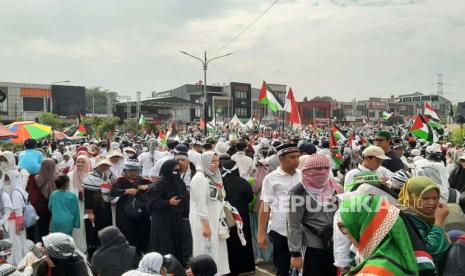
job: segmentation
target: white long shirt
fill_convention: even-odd
[[[235,161],[237,166],[238,167],[240,176],[245,179],[248,180],[253,171],[253,159],[247,156],[244,152],[240,151],[239,151],[231,157],[231,160]]]
[[[270,221],[268,231],[274,231],[282,235],[287,237],[287,214],[289,207],[289,191],[296,185],[302,181],[302,173],[298,170],[292,175],[287,174],[279,166],[278,168],[264,177],[262,187],[261,199],[264,203],[268,203],[271,207]]]

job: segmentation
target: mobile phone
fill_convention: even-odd
[[[29,250],[30,251],[33,253],[36,258],[41,259],[44,255],[42,251],[35,245],[32,245]]]

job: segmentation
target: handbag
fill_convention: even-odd
[[[223,207],[224,215],[225,220],[228,227],[228,228],[232,228],[236,226],[236,222],[232,213],[227,207]]]
[[[27,228],[34,226],[36,224],[40,217],[38,216],[36,211],[35,209],[30,203],[19,190],[15,189],[14,191],[18,191],[21,195],[25,204],[25,206],[23,210],[23,216],[24,226]]]

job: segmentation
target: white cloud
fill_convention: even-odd
[[[218,61],[209,68],[208,82],[245,81],[259,87],[262,80],[291,85],[299,99],[305,96],[329,95],[344,100],[420,90],[426,92],[433,91],[436,72],[444,73],[450,92],[460,93],[465,87],[462,77],[465,66],[465,2],[461,0],[306,0],[280,1],[251,28],[220,52],[215,52],[246,26],[273,1],[267,0],[191,1],[104,1],[88,6],[85,1],[60,2],[49,0],[47,5],[13,3],[10,11],[24,16],[20,19],[10,14],[4,14],[0,34],[5,38],[0,46],[2,80],[42,82],[58,79],[72,79],[74,83],[91,86],[97,85],[123,92],[140,90],[146,92],[171,88],[203,78],[200,64],[177,52],[184,50],[200,56],[206,48],[209,56],[230,52],[235,55]],[[450,94],[456,100],[460,94]],[[34,14],[41,14],[39,20]]]

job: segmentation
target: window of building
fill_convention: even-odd
[[[423,101],[429,101],[430,100],[430,96],[422,96],[421,99]]]
[[[413,101],[418,102],[420,101],[420,97],[413,97]]]
[[[6,97],[4,101],[1,103],[0,104],[0,114],[2,114],[7,115],[8,113],[8,97]]]
[[[245,91],[235,91],[235,98],[240,99],[247,99],[247,92]]]
[[[303,116],[305,119],[309,119],[312,120],[313,118],[313,113],[312,109],[304,109],[303,112]]]
[[[236,113],[238,117],[246,117],[248,115],[247,112],[247,108],[243,107],[239,107],[235,108],[235,113]]]
[[[431,96],[431,101],[436,102],[434,101],[438,101],[438,96]]]
[[[411,102],[412,100],[412,98],[410,97],[406,97],[408,98],[404,98],[405,102]]]

